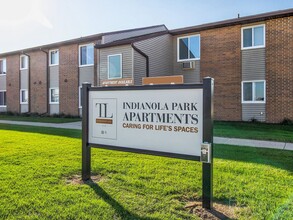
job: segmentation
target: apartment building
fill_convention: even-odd
[[[163,25],[99,34],[23,50],[0,54],[0,111],[25,112],[35,112],[41,114],[63,114],[80,115],[82,110],[81,105],[81,86],[83,82],[90,82],[96,86],[105,86],[114,83],[121,82],[128,85],[142,85],[142,77],[174,76],[178,75],[183,76],[184,83],[200,83],[204,77],[209,76],[215,78],[215,119],[219,120],[240,121],[248,121],[253,119],[271,123],[278,123],[286,118],[293,120],[293,9],[267,13],[172,30]]]

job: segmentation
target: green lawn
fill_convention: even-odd
[[[4,114],[0,114],[0,120],[5,120],[18,121],[35,122],[53,123],[64,123],[80,121],[82,120],[79,118],[69,118],[49,117],[31,116],[13,116]]]
[[[247,139],[268,140],[286,142],[293,142],[293,125],[268,124],[260,123],[238,122],[226,122],[216,121],[214,124],[214,135],[221,137],[240,138]]]
[[[68,178],[80,174],[81,166],[81,148],[80,131],[48,128],[39,128],[26,126],[2,125],[0,132],[0,219],[144,219],[199,219],[183,207],[190,201],[198,200],[201,196],[201,163],[160,157],[96,149],[92,149],[92,172],[100,176],[100,181],[96,183],[81,184],[68,184]],[[215,145],[214,181],[214,198],[217,203],[229,204],[229,200],[233,200],[238,209],[237,215],[239,219],[293,219],[293,151],[284,151],[220,145]]]

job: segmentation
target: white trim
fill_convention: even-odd
[[[242,27],[241,30],[241,50],[255,49],[260,48],[265,48],[266,42],[266,33],[265,24],[259,24],[261,25],[257,25]],[[257,46],[253,46],[254,44],[254,28],[256,27],[260,27],[262,26],[264,31],[263,35],[263,39],[264,45]],[[244,46],[243,37],[243,30],[245,30],[246,29],[252,29],[252,46],[248,47],[244,47],[243,44]]]
[[[108,65],[107,63],[108,75],[108,79],[119,79],[123,78],[123,73],[122,66],[123,68],[122,61],[123,63],[122,58],[123,60],[122,54],[110,54],[112,55],[108,55],[107,59]],[[109,71],[110,67],[109,69],[110,62],[109,64],[109,58],[113,56],[120,56],[120,71],[121,69],[120,75],[122,76],[118,77],[110,78]]]
[[[79,45],[78,54],[79,54],[78,58],[78,62],[80,68],[81,67],[93,66],[95,62],[94,53],[95,48],[94,47],[94,43],[88,43],[90,44],[85,44]],[[92,45],[93,47],[93,64],[87,64],[81,65],[81,61],[80,57],[81,59],[80,55],[81,57],[80,48],[85,46],[89,46]]]
[[[49,104],[59,104],[59,100],[58,102],[52,102],[51,99],[51,90],[56,89],[54,90],[58,89],[58,96],[60,94],[59,91],[59,87],[51,87],[53,88],[49,88]]]
[[[5,66],[4,64],[2,68],[4,69],[4,65],[5,67],[5,74],[1,74],[0,72],[0,78],[2,76],[6,76],[7,72],[7,67],[6,58],[1,58],[0,61],[3,61],[3,65],[5,62]],[[1,90],[0,89],[0,91],[1,91]]]
[[[83,108],[82,107],[81,98],[82,93],[81,92],[82,86],[79,86],[79,100],[78,98],[79,104],[79,109]]]
[[[177,62],[182,62],[189,61],[200,60],[201,50],[201,39],[200,34],[194,34],[196,35],[192,35],[182,36],[177,38]],[[185,38],[190,38],[193,37],[199,37],[199,58],[179,59],[179,40]],[[190,47],[190,40],[188,40],[188,50]]]
[[[87,64],[83,65],[79,65],[79,67],[83,67],[94,66],[94,64]]]
[[[20,89],[20,104],[28,104],[29,100],[29,98],[28,89]],[[27,91],[28,97],[28,101],[26,102],[22,102],[22,91]]]
[[[6,97],[6,105],[0,105],[0,107],[7,107],[7,98],[8,97]],[[6,94],[6,96],[7,96],[7,90],[0,90],[0,92],[5,92]]]
[[[28,64],[29,66],[28,61],[29,57],[26,55],[20,55],[20,70],[27,70],[28,68]],[[26,64],[24,68],[21,67],[21,63],[22,57],[23,57],[27,58],[25,60],[25,64]]]
[[[55,66],[59,65],[59,49],[51,49],[53,50],[49,50],[49,66]],[[57,51],[58,51],[58,59],[57,64],[51,64],[51,53],[56,51]]]
[[[266,103],[266,80],[250,80],[246,81],[242,81],[241,84],[241,102],[242,104],[246,104],[250,103],[257,104],[257,103],[264,104]],[[255,88],[254,86],[256,82],[263,82],[264,84],[264,100],[262,101],[245,101],[243,100],[244,96],[243,97],[244,89],[243,84],[246,83],[252,83],[252,99],[254,99],[255,95]]]

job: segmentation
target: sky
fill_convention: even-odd
[[[165,24],[169,30],[174,29],[235,18],[240,14],[241,17],[246,16],[273,11],[293,8],[293,0],[102,0],[0,0],[0,53],[48,44],[80,37],[99,33],[150,26],[161,24]]]

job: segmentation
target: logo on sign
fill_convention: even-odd
[[[109,111],[109,107],[108,105],[110,104],[106,103],[96,103],[96,107],[98,108],[98,118],[96,118],[96,123],[101,124],[113,124],[113,112],[110,116],[108,109]]]
[[[117,139],[116,110],[117,100],[115,99],[95,99],[93,104],[95,121],[94,128],[94,134],[93,132],[94,137],[109,139]]]

